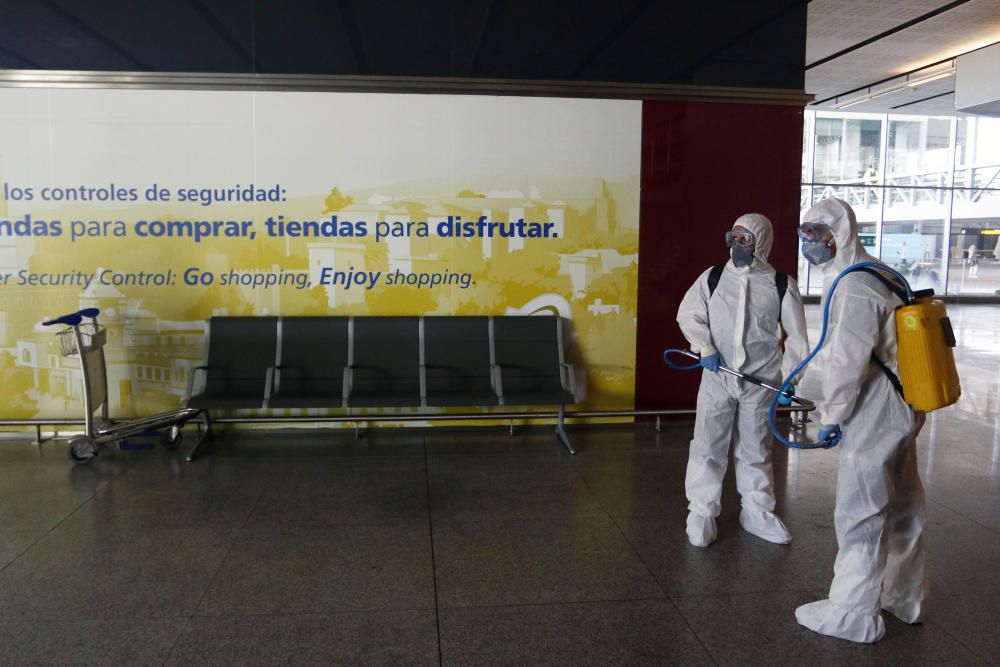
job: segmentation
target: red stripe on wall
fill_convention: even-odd
[[[785,106],[671,102],[643,102],[636,382],[636,409],[694,408],[700,372],[683,373],[668,369],[661,360],[664,347],[687,347],[676,323],[676,311],[685,292],[704,269],[729,259],[722,237],[740,214],[755,212],[765,214],[775,225],[775,242],[769,260],[776,269],[795,276],[803,127],[803,109]]]

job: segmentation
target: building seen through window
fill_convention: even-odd
[[[801,213],[823,198],[836,197],[847,201],[857,213],[860,239],[867,250],[906,275],[915,289],[933,288],[938,294],[994,294],[1000,292],[1000,119],[971,116],[960,118],[808,111],[804,126]],[[799,283],[804,293],[819,294],[822,289],[822,274],[799,257]]]

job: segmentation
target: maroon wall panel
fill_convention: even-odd
[[[643,102],[636,386],[636,408],[694,408],[700,372],[684,373],[668,369],[660,358],[665,347],[687,347],[676,323],[676,311],[685,292],[702,271],[729,258],[722,237],[741,213],[755,212],[764,214],[775,224],[775,241],[769,260],[776,269],[795,275],[796,263],[803,116],[800,107],[711,103]]]

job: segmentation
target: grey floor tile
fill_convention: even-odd
[[[996,602],[984,596],[984,592],[997,582],[997,565],[1000,552],[1000,535],[986,529],[977,523],[942,506],[933,503],[928,506],[928,519],[925,530],[927,569],[931,587],[931,595],[967,595],[972,600],[982,600],[988,603]]]
[[[691,435],[691,427],[690,423],[664,422],[658,432],[651,423],[611,425],[601,425],[576,428],[570,426],[569,433],[574,445],[580,453],[589,452],[620,452],[637,450],[646,451],[662,451],[666,452],[682,450],[686,453]]]
[[[111,620],[91,620],[85,617],[76,616],[58,620],[27,620],[6,618],[0,621],[0,665],[79,665],[83,666],[100,665],[116,666],[125,665],[163,665],[174,643],[180,635],[186,623],[186,618],[160,618],[156,619],[134,618]]]
[[[470,523],[434,522],[434,542],[439,606],[446,607],[638,599],[663,597],[663,592],[609,518],[587,517],[563,521],[517,521]]]
[[[16,558],[26,551],[29,547],[39,540],[45,534],[42,532],[0,532],[0,571],[4,568]]]
[[[638,451],[615,453],[603,451],[581,453],[574,464],[591,490],[611,516],[618,517],[661,516],[666,512],[675,512],[685,508],[687,504],[684,489],[684,478],[687,462],[687,451],[668,452],[652,451]]]
[[[68,459],[63,463],[34,464],[30,463],[12,463],[0,465],[0,531],[47,531],[56,525],[94,495],[96,491],[109,481],[101,467],[75,466]]]
[[[367,428],[362,423],[359,437],[355,437],[354,428],[288,429],[265,429],[231,428],[219,432],[210,445],[207,455],[216,458],[321,458],[343,456],[357,457],[364,456],[424,456],[424,435],[421,429],[403,428]]]
[[[997,631],[997,620],[1000,616],[1000,584],[995,578],[982,586],[973,594],[953,594],[943,590],[932,590],[931,595],[927,602],[927,617],[929,621],[939,626],[965,646],[992,665],[1000,665],[1000,635]]]
[[[460,521],[523,519],[558,519],[582,516],[607,516],[597,498],[572,466],[555,460],[545,461],[513,455],[496,455],[470,459],[434,459],[429,462],[428,473],[432,514],[435,520]]]
[[[56,463],[64,465],[70,461],[68,457],[66,440],[60,439],[53,439],[44,441],[39,445],[31,444],[34,438],[33,430],[30,435],[26,432],[22,434],[14,434],[4,433],[0,434],[0,465],[11,463]]]
[[[204,528],[148,531],[132,531],[79,522],[63,524],[47,535],[0,573],[0,611],[8,618],[23,615],[29,618],[60,619],[70,617],[93,619],[127,618],[137,616],[171,617],[192,613],[221,563],[235,536],[235,532]]]
[[[147,485],[116,481],[105,486],[88,502],[66,520],[69,524],[84,523],[90,525],[141,531],[175,528],[203,528],[242,529],[262,493],[252,486],[236,489],[226,489],[208,481],[192,483],[169,482]]]
[[[437,629],[433,610],[384,612],[356,612],[337,614],[193,617],[171,654],[167,665],[189,665],[238,666],[283,664],[308,665],[438,665]]]
[[[198,609],[200,615],[217,615],[327,612],[353,610],[418,609],[434,607],[434,595],[430,540],[427,526],[387,525],[383,526],[346,526],[323,528],[248,529],[241,533]]]
[[[804,593],[786,592],[782,593],[747,594],[686,598],[677,601],[680,611],[719,665],[884,665],[888,664],[951,665],[982,665],[982,660],[932,622],[910,627],[885,613],[886,637],[874,645],[863,645],[819,635],[797,624],[794,614],[796,607],[816,599]]]
[[[428,458],[456,456],[467,457],[496,454],[533,454],[541,458],[567,460],[571,456],[557,438],[553,430],[547,427],[516,427],[514,435],[510,435],[506,426],[485,426],[469,428],[432,429],[425,431],[425,441]]]
[[[416,467],[354,466],[339,466],[333,470],[315,469],[309,472],[276,475],[266,482],[262,497],[248,522],[250,526],[261,527],[362,525],[371,524],[408,524],[426,527],[428,522],[427,483],[424,467]],[[355,459],[341,459],[345,461],[359,461]]]
[[[627,665],[713,665],[707,653],[674,606],[667,600],[636,601],[479,608],[444,609],[440,613],[442,663],[447,665]]]
[[[685,531],[685,513],[674,513],[669,519],[636,518],[619,520],[626,537],[654,574],[668,596],[674,597],[740,592],[763,592],[788,590],[801,585],[789,572],[789,565],[796,557],[793,547],[798,547],[793,538],[793,545],[775,545],[748,534],[739,527],[736,516],[730,513],[720,516],[718,525],[719,533],[717,541],[707,548],[695,547],[689,544]]]

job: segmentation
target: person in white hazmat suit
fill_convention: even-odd
[[[924,494],[918,472],[915,440],[924,422],[924,414],[912,410],[895,386],[897,346],[894,311],[902,302],[876,276],[856,270],[841,279],[831,299],[828,286],[842,270],[857,262],[879,262],[864,250],[858,238],[856,216],[848,204],[835,198],[822,201],[805,213],[801,230],[803,254],[811,263],[822,267],[825,285],[823,301],[829,300],[828,338],[820,354],[824,372],[820,381],[821,396],[816,402],[821,422],[820,439],[840,438],[839,467],[834,518],[838,547],[829,598],[798,607],[795,615],[800,624],[819,633],[862,643],[877,642],[885,633],[881,610],[886,610],[907,623],[920,622],[925,591],[923,538]]]
[[[787,286],[781,296],[776,271],[767,261],[773,238],[772,223],[763,215],[753,213],[740,216],[725,237],[732,256],[719,273],[718,267],[705,271],[685,294],[676,319],[692,350],[701,354],[703,373],[697,400],[697,411],[685,482],[688,505],[687,534],[692,545],[706,547],[717,538],[716,518],[721,510],[721,492],[735,427],[737,437],[735,453],[737,488],[742,497],[741,526],[750,533],[770,542],[786,544],[792,540],[789,531],[774,513],[775,503],[768,414],[773,392],[718,371],[720,364],[777,385],[808,353],[807,331],[801,297],[795,280],[786,276]],[[711,287],[713,272],[717,279],[714,292]],[[782,351],[782,327],[787,334]]]

